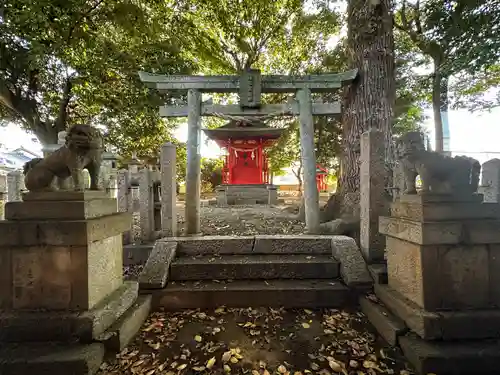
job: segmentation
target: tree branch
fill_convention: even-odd
[[[58,130],[62,130],[66,128],[67,119],[68,115],[67,108],[71,98],[72,82],[72,76],[68,76],[66,79],[59,107],[58,117],[55,124]]]

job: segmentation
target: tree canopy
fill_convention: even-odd
[[[342,10],[343,2],[292,0],[261,1],[203,0],[160,1],[156,0],[57,0],[13,0],[0,4],[0,123],[15,123],[34,133],[42,143],[55,143],[57,132],[74,123],[87,122],[106,128],[107,141],[121,154],[155,157],[164,141],[173,141],[173,131],[180,122],[173,120],[165,121],[158,116],[158,105],[186,98],[162,94],[147,88],[138,78],[138,70],[167,74],[232,74],[249,67],[260,68],[264,74],[301,74],[349,70],[353,51],[345,35],[346,18]],[[424,0],[417,1],[397,0],[394,14],[395,72],[396,97],[392,119],[392,133],[417,129],[423,120],[423,109],[433,102],[438,112],[446,106],[466,106],[472,109],[489,108],[499,103],[496,96],[485,99],[483,94],[500,83],[499,47],[500,0]],[[317,117],[315,121],[315,139],[318,162],[331,170],[338,169],[343,136],[341,120],[334,117]],[[296,119],[287,118],[269,122],[286,129],[282,139],[269,153],[271,168],[276,173],[299,157]],[[318,99],[329,101],[342,100],[344,93],[318,95]],[[285,95],[266,95],[263,100],[269,104],[287,100]],[[428,76],[415,72],[434,61],[433,75]],[[218,126],[223,122],[217,118],[204,119],[206,126]],[[214,100],[232,101],[236,98],[214,95]]]

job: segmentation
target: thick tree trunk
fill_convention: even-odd
[[[335,200],[335,216],[345,216],[356,215],[359,201],[359,187],[360,175],[359,168],[360,146],[360,137],[362,133],[370,129],[379,129],[385,134],[385,146],[391,156],[392,134],[391,130],[395,97],[395,71],[392,8],[391,0],[349,0],[347,12],[348,16],[348,47],[351,68],[357,68],[359,72],[359,77],[347,90],[344,100],[342,121],[343,131],[343,141],[338,192],[338,196]]]
[[[66,123],[56,122],[58,123],[41,123],[31,126],[30,125],[30,129],[37,138],[42,145],[57,144],[58,138],[58,133],[66,129]]]
[[[444,152],[443,114],[448,111],[448,76],[442,72],[440,67],[441,63],[439,59],[434,59],[434,69],[432,85],[432,102],[435,131],[435,151],[440,152]]]

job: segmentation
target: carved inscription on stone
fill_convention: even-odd
[[[256,108],[260,107],[261,85],[261,75],[259,70],[250,70],[242,72],[240,79],[239,93],[240,101],[240,106],[243,108]]]

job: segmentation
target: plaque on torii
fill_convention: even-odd
[[[304,197],[306,229],[308,233],[319,233],[319,195],[316,184],[316,166],[313,115],[339,115],[341,111],[340,103],[313,103],[311,98],[313,92],[331,92],[351,83],[357,77],[357,69],[342,73],[329,73],[295,76],[273,75],[261,75],[259,70],[250,69],[238,75],[205,76],[161,75],[139,72],[140,79],[147,85],[160,91],[187,91],[188,104],[179,106],[160,106],[160,117],[188,117],[188,128],[185,212],[187,236],[200,234],[200,174],[201,116],[217,116],[221,117],[240,116],[247,117],[254,116],[263,117],[298,115],[300,124],[300,139],[304,178]],[[205,92],[228,93],[239,93],[240,104],[235,105],[226,105],[202,103],[201,94]],[[261,93],[295,93],[295,99],[282,104],[261,104]]]

